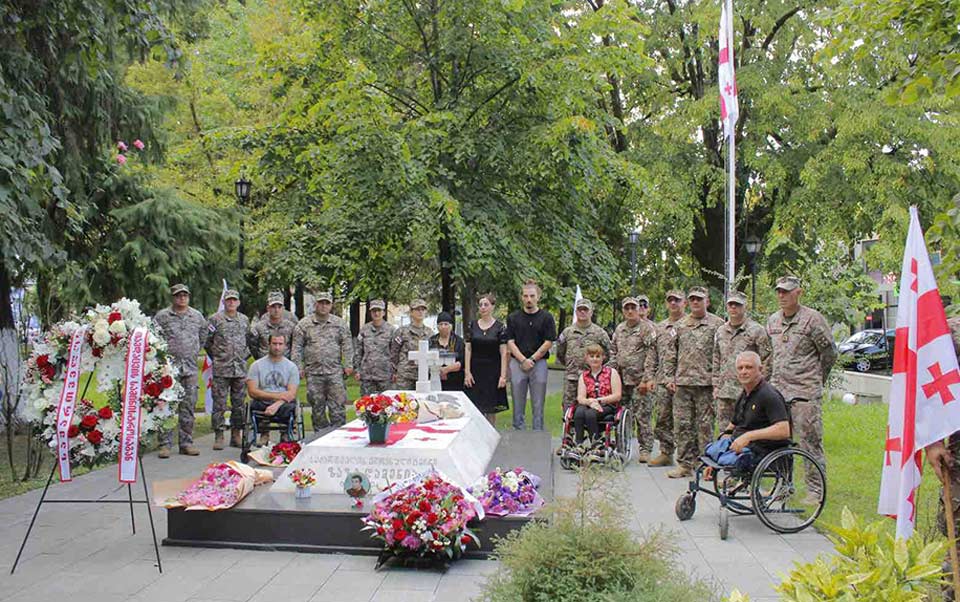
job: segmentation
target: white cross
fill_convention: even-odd
[[[435,350],[429,350],[428,342],[424,340],[420,340],[418,346],[418,350],[408,352],[408,356],[411,361],[417,362],[418,370],[418,376],[416,386],[416,392],[423,393],[427,393],[431,392],[430,376],[429,372],[431,367],[436,367],[440,365],[439,351]]]

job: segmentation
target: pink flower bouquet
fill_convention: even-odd
[[[227,509],[235,505],[250,493],[256,485],[273,480],[270,471],[256,469],[234,461],[211,464],[205,469],[198,480],[176,495],[164,501],[163,506],[167,508],[186,508],[186,510],[207,510],[211,511]]]

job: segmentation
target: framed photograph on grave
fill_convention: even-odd
[[[353,498],[361,498],[366,496],[370,490],[370,482],[368,478],[364,473],[355,472],[348,474],[343,483],[344,492],[349,496]]]

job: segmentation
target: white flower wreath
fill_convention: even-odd
[[[107,396],[108,404],[98,409],[81,395],[76,406],[69,432],[71,466],[82,465],[90,466],[115,460],[119,450],[121,407],[120,389],[123,381],[129,333],[138,328],[148,328],[148,347],[145,355],[140,436],[142,442],[172,422],[184,391],[175,377],[177,373],[167,354],[167,346],[156,325],[141,310],[138,301],[124,298],[108,306],[98,305],[81,317],[55,324],[35,345],[27,362],[23,386],[25,398],[24,416],[33,424],[35,436],[55,454],[57,445],[55,424],[71,336],[79,327],[88,326],[80,362],[81,373],[88,374],[96,371],[97,390]]]

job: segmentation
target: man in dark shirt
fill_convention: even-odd
[[[548,372],[547,359],[556,336],[556,328],[554,320],[550,313],[537,307],[541,292],[537,283],[531,280],[526,282],[522,289],[523,309],[514,312],[507,317],[507,345],[510,356],[510,372],[513,402],[513,427],[518,430],[524,430],[527,393],[529,388],[533,417],[533,430],[544,430],[544,404],[546,393]]]
[[[791,436],[788,411],[782,395],[762,377],[762,365],[759,355],[752,351],[743,351],[736,358],[737,379],[743,387],[743,391],[737,400],[732,421],[728,424],[722,436],[734,438],[729,449],[739,453],[748,445],[757,459],[774,450],[787,445]]]

